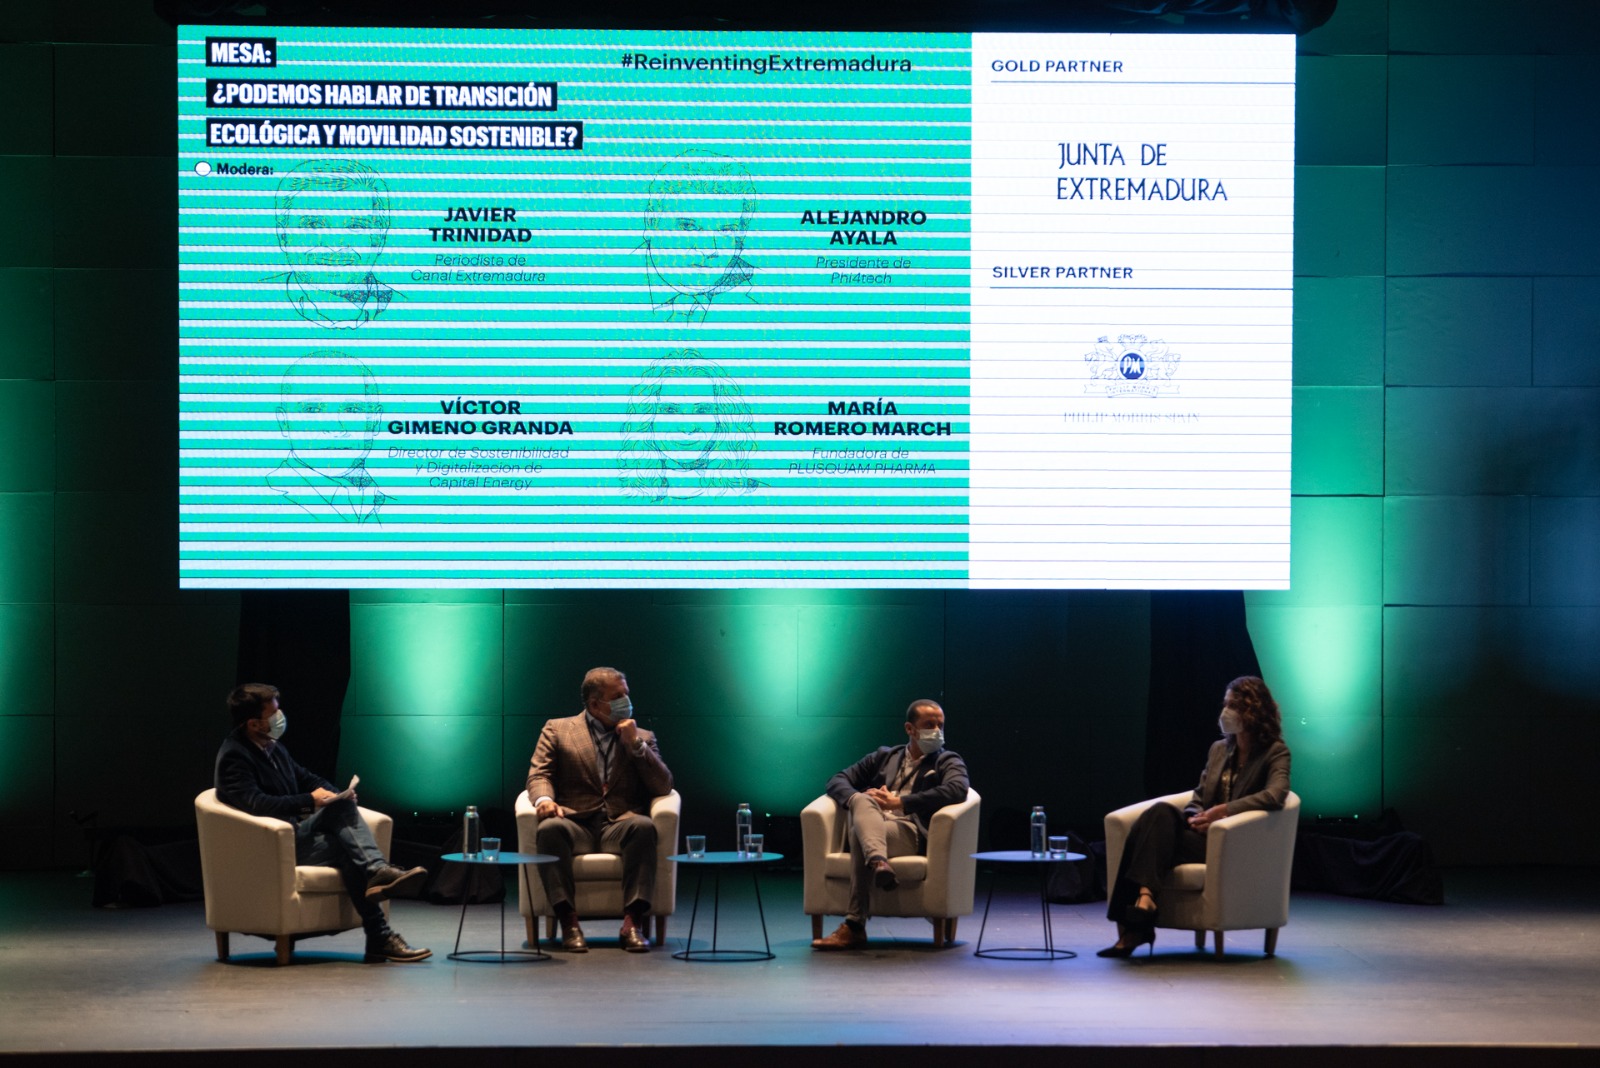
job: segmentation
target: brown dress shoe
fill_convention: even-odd
[[[431,956],[431,949],[409,946],[398,933],[390,931],[384,935],[368,939],[364,959],[367,963],[379,963],[389,961],[405,963],[421,961]]]
[[[877,860],[870,862],[875,886],[879,889],[885,891],[892,891],[898,888],[898,882],[896,874],[887,860]]]
[[[624,917],[619,933],[619,941],[623,949],[629,952],[643,953],[651,951],[651,944],[648,938],[640,932],[632,917]]]
[[[576,919],[562,923],[562,949],[567,952],[576,953],[587,953],[588,945],[580,926]]]
[[[865,947],[868,941],[864,927],[855,927],[845,921],[831,934],[824,938],[813,940],[812,949],[828,951],[861,949]]]
[[[405,870],[393,865],[386,865],[370,875],[364,895],[368,900],[380,902],[395,896],[400,892],[425,880],[428,874],[426,869],[420,866]]]

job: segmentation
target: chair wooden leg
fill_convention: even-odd
[[[545,917],[545,936],[547,940],[555,940],[557,932],[557,920],[553,915]]]
[[[1215,932],[1215,955],[1220,958],[1224,955],[1224,932],[1220,930]]]
[[[294,943],[293,937],[288,935],[280,935],[275,938],[276,965],[281,966],[289,965],[292,954]]]
[[[229,959],[230,953],[230,937],[228,932],[220,931],[215,932],[217,956],[217,960],[225,962]]]
[[[814,941],[823,937],[823,917],[820,915],[811,915],[812,935]]]
[[[1276,946],[1279,929],[1276,928],[1266,929],[1264,950],[1267,957],[1271,957],[1275,955]]]
[[[946,940],[947,944],[954,945],[956,938],[956,934],[959,918],[953,917],[947,919],[947,935]]]
[[[933,933],[933,947],[936,949],[944,948],[946,944],[945,937],[946,930],[945,919],[940,917],[932,917]]]
[[[537,924],[538,920],[536,916],[530,915],[524,918],[525,924],[525,936],[527,945],[531,949],[537,949],[538,945],[537,932]]]
[[[655,945],[659,947],[665,944],[667,925],[667,917],[664,915],[657,915],[654,917],[655,923]]]
[[[1195,946],[1197,950],[1204,951],[1206,944],[1206,932],[1203,930],[1196,930],[1194,933]]]

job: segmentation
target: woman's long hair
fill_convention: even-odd
[[[661,501],[673,497],[750,492],[758,484],[748,476],[748,464],[755,445],[754,412],[736,382],[719,366],[691,348],[670,353],[650,363],[629,395],[627,420],[622,429],[623,440],[618,460],[620,481],[625,492]],[[701,467],[674,468],[656,448],[653,422],[663,392],[670,392],[674,380],[701,379],[710,384],[716,408],[717,429]]]
[[[1255,675],[1235,678],[1227,687],[1227,694],[1232,696],[1234,707],[1241,717],[1243,730],[1251,735],[1255,742],[1265,745],[1282,740],[1280,709],[1264,681]]]

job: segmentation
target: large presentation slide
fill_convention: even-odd
[[[1295,41],[1291,35],[524,31],[186,26],[179,29],[179,577],[182,587],[603,587],[1288,588]]]

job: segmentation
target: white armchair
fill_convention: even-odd
[[[649,813],[657,832],[657,872],[651,908],[655,921],[654,942],[659,946],[664,943],[667,917],[675,911],[677,864],[666,859],[676,850],[681,809],[681,796],[674,790],[653,799]],[[595,853],[574,857],[574,907],[581,918],[623,916],[621,856]],[[519,910],[524,918],[527,942],[536,944],[536,920],[541,916],[546,917],[546,937],[554,938],[557,922],[537,872],[525,867],[525,875],[520,881]],[[537,836],[539,819],[525,790],[514,803],[520,853],[537,853]]]
[[[969,788],[966,800],[940,808],[930,819],[927,856],[903,856],[889,859],[899,884],[894,891],[871,890],[873,916],[926,917],[933,921],[935,948],[954,942],[958,919],[973,912],[976,863],[971,856],[978,846],[980,794]],[[824,916],[846,914],[850,893],[851,857],[845,835],[849,817],[833,799],[823,794],[801,811],[804,881],[803,910],[812,917],[813,938],[821,938]]]
[[[1158,927],[1194,931],[1196,948],[1205,949],[1206,931],[1215,932],[1215,954],[1223,955],[1225,931],[1265,929],[1264,954],[1274,956],[1278,931],[1288,920],[1291,869],[1301,800],[1291,791],[1282,810],[1242,812],[1209,825],[1205,862],[1177,865],[1155,889],[1159,912]],[[1129,832],[1140,814],[1155,803],[1168,803],[1182,808],[1193,795],[1187,791],[1143,801],[1111,812],[1105,818],[1108,879],[1115,879]]]
[[[297,938],[340,932],[362,926],[339,872],[334,867],[296,865],[294,826],[282,819],[254,816],[220,802],[210,788],[195,798],[207,926],[215,932],[218,960],[229,959],[231,932],[273,939],[278,965],[289,964]],[[381,850],[387,855],[392,831],[391,818],[363,807],[360,811]]]

